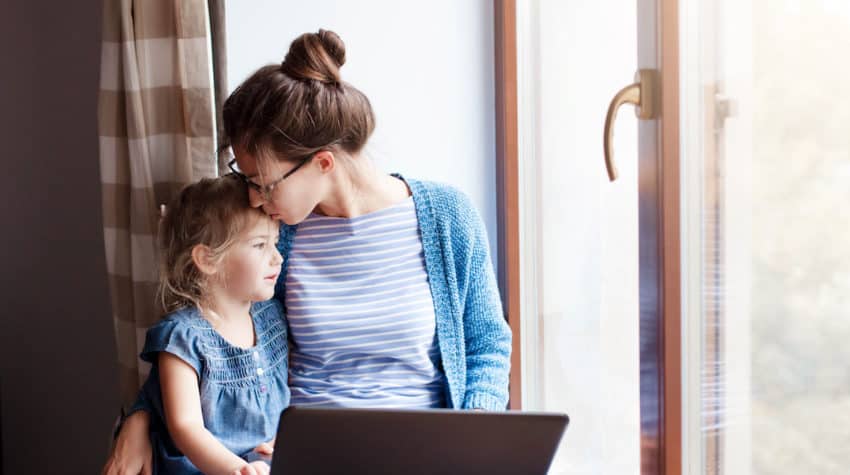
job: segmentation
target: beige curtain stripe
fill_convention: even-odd
[[[122,36],[121,32],[122,26],[121,15],[122,7],[121,2],[115,1],[105,1],[103,2],[102,17],[102,27],[101,36],[102,42],[111,42],[116,43],[121,41]]]
[[[137,396],[138,389],[141,385],[140,381],[138,365],[131,367],[119,366],[119,375],[120,395],[122,401],[131,401],[125,405],[125,408],[128,409]]]
[[[107,137],[101,136],[99,140],[100,152],[100,170],[103,183],[124,184],[130,184],[130,172],[128,142],[126,137]]]
[[[102,183],[103,211],[103,224],[105,228],[125,229],[135,234],[155,235],[159,209],[159,204],[167,204],[170,198],[186,184],[184,183],[158,183],[149,188],[135,189],[126,184]],[[134,215],[151,215],[154,219],[130,219]]]
[[[211,92],[210,88],[190,88],[184,89],[179,86],[165,86],[134,91],[118,90],[100,90],[99,117],[100,134],[103,136],[137,138],[162,134],[179,134],[191,137],[211,137],[213,126]]]
[[[205,38],[209,32],[205,16],[199,16],[198,12],[207,8],[205,0],[134,0],[133,5],[135,16],[136,39],[165,38]]]
[[[207,14],[207,2],[204,0],[179,0],[174,3],[175,11],[175,22],[177,37],[182,39],[191,38],[209,38],[209,28]],[[203,16],[195,14],[199,12],[203,12]]]
[[[174,15],[175,9],[175,5],[181,3],[181,0],[133,0],[134,24],[136,32],[134,39],[135,41],[153,38],[177,38],[177,34],[176,21]]]
[[[156,300],[156,294],[157,284],[153,282],[135,282],[130,277],[115,275],[108,275],[110,284],[117,292],[117,307],[113,307],[115,318],[124,322],[134,323],[138,327],[147,328],[159,320],[162,314]],[[140,348],[132,350],[138,352]]]
[[[98,128],[100,136],[123,138],[127,138],[127,126],[124,93],[121,91],[105,90],[101,89],[99,93],[98,112]]]
[[[183,109],[185,112],[185,128],[187,137],[213,137],[213,112],[212,91],[210,88],[200,89],[190,88],[183,90]]]
[[[102,183],[101,195],[102,193],[103,223],[104,227],[108,228],[129,229],[130,225],[130,189],[129,185],[124,184]],[[153,233],[153,229],[148,229],[147,233]]]
[[[126,321],[116,318],[114,322],[116,337],[122,350],[118,354],[118,362],[122,367],[131,368],[136,368],[139,366],[138,355],[135,350],[137,347],[141,350],[138,339],[138,329],[133,321]]]

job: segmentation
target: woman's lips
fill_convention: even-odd
[[[279,274],[272,274],[274,275],[266,276],[265,279],[268,280],[276,281],[276,280]]]
[[[271,208],[267,206],[263,206],[262,209],[269,217],[275,219],[279,219],[280,217],[280,213],[274,212]]]

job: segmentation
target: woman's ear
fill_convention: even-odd
[[[218,267],[212,258],[212,253],[209,247],[203,244],[199,244],[194,246],[191,253],[193,262],[198,269],[204,274],[208,276],[211,276],[217,273]]]
[[[319,170],[323,173],[328,173],[332,171],[335,167],[335,162],[336,158],[332,152],[328,150],[323,150],[314,155],[313,161],[318,164]]]

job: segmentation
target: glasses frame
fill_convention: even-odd
[[[236,158],[231,159],[228,163],[228,167],[233,174],[245,182],[249,187],[259,193],[267,201],[271,201],[271,196],[276,186],[293,174],[300,168],[314,157],[319,152],[314,152],[302,160],[293,168],[284,174],[279,178],[274,180],[267,184],[261,185],[253,181],[247,176],[236,169]]]

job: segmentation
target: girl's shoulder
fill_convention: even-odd
[[[165,315],[161,320],[149,328],[146,333],[145,344],[140,356],[143,360],[152,363],[156,363],[158,353],[167,352],[176,355],[194,367],[199,374],[203,357],[203,347],[202,336],[209,325],[195,308],[184,308]]]
[[[172,331],[178,328],[189,330],[202,328],[205,322],[199,311],[196,309],[185,307],[166,314],[157,322],[148,328],[147,334],[157,334]]]
[[[208,330],[212,328],[210,324],[201,314],[197,308],[185,307],[167,314],[158,322],[148,329],[148,334],[157,335],[162,335],[177,332],[186,334],[194,339],[199,338]]]

